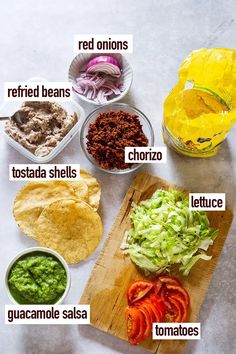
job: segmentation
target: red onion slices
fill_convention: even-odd
[[[95,102],[99,104],[106,104],[110,100],[115,97],[120,95],[124,89],[124,86],[121,81],[121,71],[120,66],[117,60],[113,56],[105,56],[105,55],[96,57],[89,61],[86,67],[86,71],[81,72],[76,79],[76,84],[73,85],[73,89],[77,94],[85,96],[86,98]]]
[[[86,72],[91,74],[100,73],[104,73],[113,77],[117,77],[117,78],[121,76],[121,72],[118,61],[113,57],[104,55],[105,56],[100,56],[96,57],[89,61],[87,65]]]

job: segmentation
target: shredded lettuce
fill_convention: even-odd
[[[133,204],[130,216],[132,223],[132,229],[127,232],[121,246],[125,253],[129,255],[132,261],[138,266],[148,273],[160,273],[164,271],[169,271],[171,266],[179,263],[179,269],[184,275],[188,275],[194,264],[200,259],[207,260],[212,259],[205,252],[217,236],[218,230],[214,229],[209,226],[209,221],[206,212],[202,211],[190,211],[188,197],[182,192],[175,190],[166,191],[161,189],[156,191],[150,199],[143,201],[139,205]]]

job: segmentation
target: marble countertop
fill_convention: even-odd
[[[1,47],[0,64],[0,99],[3,100],[3,81],[23,81],[31,77],[39,76],[51,80],[60,81],[67,80],[68,67],[73,57],[73,35],[80,33],[134,33],[134,53],[126,56],[134,70],[134,80],[130,92],[124,101],[134,105],[145,113],[152,122],[155,131],[156,143],[162,145],[161,128],[163,100],[177,80],[177,71],[181,62],[190,51],[203,47],[234,47],[236,42],[236,3],[232,0],[225,1],[219,0],[210,1],[178,0],[155,1],[119,0],[75,0],[39,1],[9,0],[0,4],[0,21],[1,25],[0,38]],[[28,161],[6,143],[1,128],[0,147],[1,184],[0,189],[1,200],[0,207],[0,261],[0,352],[4,354],[85,354],[90,353],[114,354],[118,353],[143,354],[148,353],[139,347],[133,347],[122,341],[90,327],[54,325],[10,326],[4,325],[4,304],[9,303],[4,284],[5,268],[10,259],[20,250],[35,245],[34,241],[20,234],[12,217],[12,206],[14,198],[21,185],[21,182],[8,182],[8,163],[27,163]],[[236,276],[235,237],[236,227],[232,226],[198,318],[202,326],[202,340],[188,343],[185,353],[204,354],[236,354],[236,338],[235,334],[236,322]],[[235,183],[236,165],[235,126],[232,130],[216,156],[209,159],[193,159],[181,156],[168,150],[168,164],[147,165],[142,169],[197,192],[226,192],[228,206],[235,210]],[[72,285],[66,303],[76,303],[80,297],[104,241],[118,211],[122,200],[133,177],[132,175],[117,176],[109,175],[94,169],[81,153],[78,134],[73,140],[52,162],[57,163],[81,163],[82,167],[95,174],[102,184],[101,212],[104,223],[104,233],[102,241],[97,250],[88,260],[71,269]],[[88,114],[93,107],[83,105]]]

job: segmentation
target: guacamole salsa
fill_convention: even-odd
[[[60,299],[66,289],[67,281],[67,275],[64,267],[60,261],[57,258],[50,254],[42,252],[32,252],[21,257],[14,263],[9,273],[8,280],[9,290],[16,301],[20,304],[54,304]]]

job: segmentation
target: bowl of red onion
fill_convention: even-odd
[[[113,103],[123,98],[129,90],[133,79],[133,72],[131,66],[123,55],[119,54],[99,54],[79,53],[73,60],[70,66],[68,76],[69,81],[72,82],[73,93],[81,99],[89,103],[96,105],[104,105]]]

